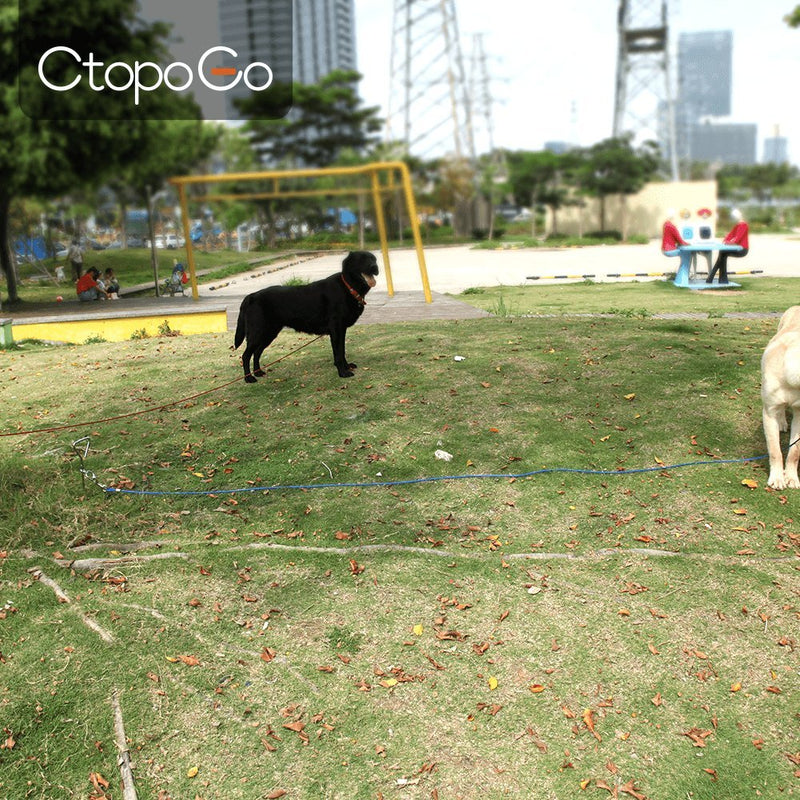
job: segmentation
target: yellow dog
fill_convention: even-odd
[[[777,332],[766,347],[761,361],[762,383],[761,387],[763,428],[768,450],[770,468],[768,486],[778,489],[791,488],[800,488],[798,477],[798,463],[800,456],[800,404],[800,306],[793,306],[782,315]],[[780,441],[780,432],[787,430],[787,409],[792,410],[792,422],[790,436],[790,445],[784,465]]]

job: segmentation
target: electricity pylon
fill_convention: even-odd
[[[466,81],[454,0],[395,0],[390,65],[390,94],[388,106],[387,135],[390,140],[403,142],[410,153],[423,158],[446,154],[460,158],[474,159],[474,148],[470,99]]]
[[[659,142],[665,155],[669,157],[673,181],[678,179],[673,96],[671,85],[668,27],[667,0],[620,0],[618,11],[618,53],[613,134],[616,138],[630,132],[636,141],[651,139]]]

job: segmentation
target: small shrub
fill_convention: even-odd
[[[491,309],[492,314],[498,317],[509,317],[513,315],[512,309],[511,305],[507,305],[503,295],[501,294],[494,305]]]
[[[622,241],[622,235],[620,231],[616,230],[608,230],[606,231],[593,231],[585,234],[585,237],[591,239],[611,239],[617,241]]]
[[[158,332],[159,336],[164,336],[168,337],[173,336],[179,336],[181,331],[173,330],[170,326],[168,320],[164,320],[158,327]]]

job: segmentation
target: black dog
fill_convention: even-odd
[[[277,336],[283,327],[289,327],[299,332],[330,336],[335,365],[340,377],[351,377],[356,365],[347,361],[345,353],[345,337],[347,328],[353,325],[362,314],[365,304],[364,296],[376,283],[375,277],[379,272],[376,258],[371,252],[357,251],[348,254],[342,264],[341,272],[304,286],[278,286],[268,287],[248,295],[243,299],[240,309],[234,343],[234,350],[247,338],[242,361],[246,382],[256,382],[256,377],[265,375],[260,366],[260,358],[264,350]],[[253,360],[253,369],[250,373],[251,356]]]

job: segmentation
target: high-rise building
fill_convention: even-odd
[[[334,70],[353,70],[357,69],[355,34],[354,0],[294,0],[294,65],[295,81],[304,84],[313,84]]]
[[[692,160],[714,164],[733,164],[748,166],[756,164],[757,128],[756,124],[711,122],[707,121],[692,125],[691,136]]]
[[[789,162],[788,143],[788,138],[777,135],[776,136],[765,138],[764,142],[763,159],[763,163],[768,163],[781,164]]]
[[[680,34],[678,41],[678,87],[676,100],[679,107],[688,110],[690,118],[694,120],[704,116],[728,116],[731,112],[732,78],[732,58],[733,36],[731,31],[712,31]]]
[[[266,62],[273,71],[275,81],[291,82],[294,77],[294,47],[295,41],[292,8],[294,0],[218,0],[219,30],[221,41],[236,52],[239,60],[245,63]],[[249,95],[250,91],[241,80],[234,89],[225,92],[225,115],[228,120],[240,119],[240,115],[235,105],[235,100]],[[222,59],[224,67],[231,68],[235,66],[232,57],[226,57]]]
[[[756,163],[756,125],[731,122],[729,118],[731,113],[733,35],[731,31],[705,31],[680,34],[678,41],[678,82],[675,106],[676,110],[676,145],[680,160],[749,165]]]
[[[694,151],[695,130],[703,117],[727,117],[731,111],[732,79],[732,31],[712,31],[693,33],[681,33],[678,40],[677,87],[675,102],[676,149],[680,160],[694,161],[702,160]]]
[[[313,84],[334,70],[356,70],[354,0],[219,0],[220,30],[223,40],[236,50],[256,54],[267,50],[275,61],[284,65],[290,58],[292,81],[303,84]],[[237,87],[238,91],[226,92],[226,109],[229,120],[239,118],[233,102],[236,97],[248,94],[246,87]],[[293,13],[287,14],[285,10],[288,2]]]

